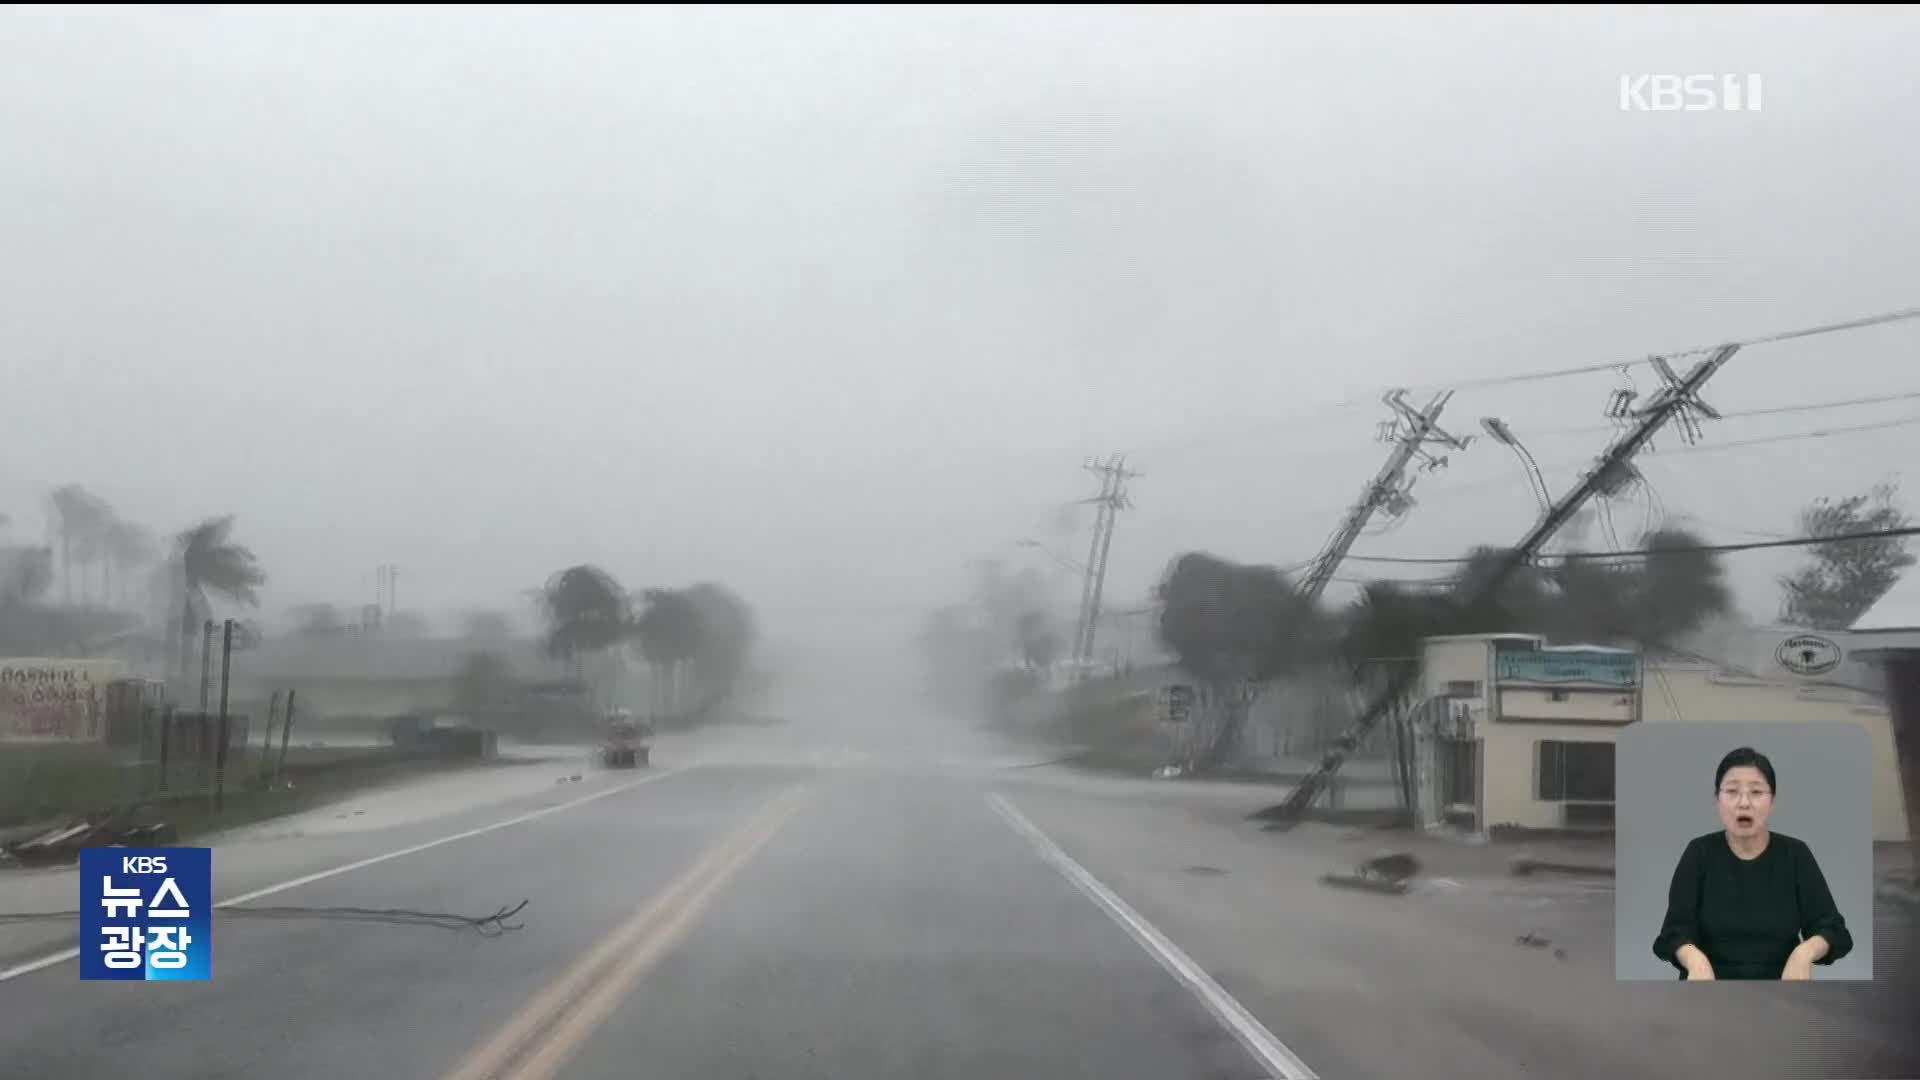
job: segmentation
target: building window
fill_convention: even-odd
[[[1575,742],[1540,739],[1536,744],[1536,798],[1542,801],[1611,802],[1615,799],[1615,763],[1614,744],[1610,742]]]
[[[1452,698],[1460,698],[1475,699],[1482,696],[1481,682],[1477,680],[1450,680],[1446,686],[1445,696]]]
[[[1553,702],[1566,702],[1570,700],[1570,692],[1563,689],[1556,689],[1549,691],[1549,700]]]

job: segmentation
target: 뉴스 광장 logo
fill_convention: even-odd
[[[1839,666],[1843,658],[1842,649],[1834,642],[1818,635],[1796,635],[1783,640],[1776,652],[1776,657],[1781,666],[1796,675],[1815,676],[1830,672]]]
[[[211,852],[209,848],[89,848],[81,850],[80,869],[81,934],[79,944],[82,980],[172,981],[209,979],[211,938]]]

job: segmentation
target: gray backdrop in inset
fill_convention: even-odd
[[[1864,728],[1843,722],[1662,722],[1633,724],[1621,731],[1616,748],[1616,861],[1615,942],[1617,979],[1676,980],[1679,971],[1655,957],[1651,948],[1664,920],[1669,881],[1688,840],[1720,829],[1713,774],[1720,760],[1735,747],[1750,746],[1773,761],[1778,790],[1768,828],[1806,842],[1817,860],[1855,943],[1850,954],[1831,965],[1815,965],[1814,980],[1870,980],[1873,951],[1872,743]]]

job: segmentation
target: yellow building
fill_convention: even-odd
[[[1730,674],[1712,665],[1662,663],[1648,670],[1635,652],[1592,646],[1551,646],[1535,635],[1478,635],[1428,639],[1424,644],[1422,697],[1430,702],[1427,725],[1431,748],[1424,767],[1427,818],[1449,817],[1470,822],[1476,830],[1610,827],[1614,797],[1614,743],[1620,730],[1632,722],[1823,721],[1859,724],[1868,730],[1874,746],[1873,817],[1876,841],[1905,841],[1908,829],[1888,709],[1876,695],[1857,687]]]

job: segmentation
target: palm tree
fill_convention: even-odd
[[[192,645],[197,625],[211,614],[207,594],[214,593],[231,602],[258,606],[257,588],[267,580],[252,550],[231,541],[233,515],[208,519],[178,534],[175,540],[175,578],[180,591],[179,600],[182,672],[191,669]]]
[[[548,650],[551,657],[568,661],[579,678],[581,654],[605,650],[622,640],[628,631],[629,607],[627,595],[612,576],[597,567],[582,564],[563,570],[551,579],[545,591],[547,613],[549,620]]]
[[[65,602],[70,606],[74,600],[74,571],[76,550],[84,561],[88,561],[98,548],[103,531],[113,519],[113,512],[106,502],[77,484],[67,484],[53,490],[48,497],[57,525]]]

